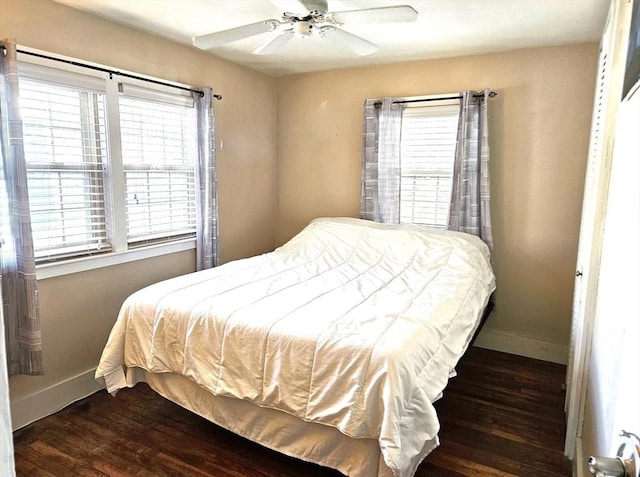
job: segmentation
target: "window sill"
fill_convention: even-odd
[[[195,238],[186,240],[162,244],[131,250],[69,260],[57,263],[45,264],[37,265],[36,270],[37,279],[40,280],[111,266],[188,250],[196,248]]]

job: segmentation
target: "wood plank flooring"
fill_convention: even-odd
[[[56,414],[36,422],[14,433],[16,471],[18,476],[145,476],[300,477],[304,476],[341,477],[339,472],[287,457],[259,446],[222,429],[160,397],[142,383],[134,388],[122,390],[115,399],[103,391],[71,405]],[[561,388],[565,373],[564,366],[471,347],[458,366],[458,376],[450,381],[443,398],[436,405],[441,424],[441,445],[425,459],[416,473],[416,477],[505,476],[554,477],[571,475],[571,464],[562,454],[565,428],[563,408],[564,394]]]

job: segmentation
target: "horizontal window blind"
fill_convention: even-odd
[[[105,127],[105,94],[80,87],[65,86],[20,78],[20,95],[27,174],[36,260],[40,261],[107,251],[111,249],[105,214],[104,173],[107,151]]]
[[[127,241],[133,247],[184,237],[194,237],[196,232],[195,185],[195,160],[196,156],[195,109],[187,104],[174,104],[144,99],[120,96],[119,102],[123,168],[125,177],[126,199]]]
[[[197,159],[197,138],[195,102],[191,92],[137,79],[66,64],[62,65],[39,57],[33,61],[19,60],[20,99],[35,254],[38,262],[60,260],[105,252],[122,252],[132,248],[196,237],[196,205],[195,170]]]
[[[402,117],[401,148],[400,221],[404,223],[412,223],[441,228],[446,228],[448,224],[452,188],[453,166],[455,154],[459,109],[457,100],[454,104],[428,103],[415,103],[404,108]]]

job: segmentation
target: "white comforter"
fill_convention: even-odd
[[[354,219],[317,219],[285,245],[268,254],[228,263],[219,267],[157,283],[133,294],[123,305],[102,356],[95,378],[104,378],[110,393],[126,385],[122,367],[139,367],[154,373],[177,373],[188,377],[214,394],[247,400],[259,406],[281,410],[302,419],[335,427],[348,436],[378,439],[385,462],[397,476],[412,476],[421,459],[422,444],[437,435],[439,424],[432,403],[439,397],[478,324],[495,282],[487,247],[476,237],[456,232],[438,231],[410,225],[386,225]]]

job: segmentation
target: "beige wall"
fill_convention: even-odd
[[[277,244],[286,241],[314,217],[338,215],[357,216],[359,205],[363,102],[365,98],[435,94],[489,87],[500,94],[490,102],[490,133],[494,246],[494,262],[497,279],[497,307],[484,328],[489,331],[531,338],[566,345],[569,339],[572,296],[582,197],[598,51],[596,43],[571,46],[523,50],[497,54],[286,76],[277,80],[277,138],[278,152],[277,175]]]
[[[174,254],[39,281],[39,291],[45,376],[15,376],[10,378],[10,394],[12,402],[16,401],[71,379],[97,366],[101,353],[122,303],[132,292],[157,281],[193,271],[195,259],[193,250]],[[14,414],[14,425],[19,424]]]
[[[198,50],[143,33],[47,0],[2,0],[0,19],[0,36],[15,38],[18,44],[138,73],[193,85],[211,85],[224,99],[216,103],[217,138],[225,144],[218,152],[220,247],[222,262],[272,250],[275,236],[275,80],[271,77],[213,57]],[[128,294],[150,283],[195,270],[194,252],[182,253],[71,275],[43,280],[39,283],[46,375],[42,377],[13,377],[10,384],[12,401],[30,395],[95,367],[121,303]]]

